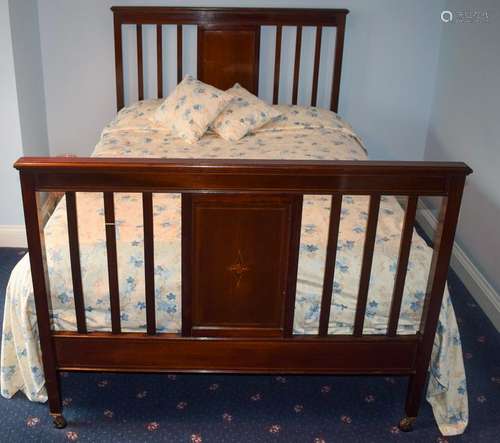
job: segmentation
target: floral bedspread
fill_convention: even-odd
[[[367,158],[364,148],[350,127],[332,112],[313,108],[278,106],[283,116],[239,141],[228,143],[210,132],[194,145],[189,145],[152,123],[148,117],[159,104],[155,101],[144,101],[122,110],[114,121],[105,128],[93,154],[99,157],[220,158],[269,159],[320,159],[361,160]],[[6,293],[1,356],[1,394],[10,399],[19,389],[32,401],[46,401],[28,256],[26,254],[13,270]],[[469,420],[466,386],[460,339],[453,308],[446,290],[432,356],[427,397],[433,408],[437,424],[444,435],[462,434]],[[181,327],[180,194],[154,194],[156,312],[158,329],[163,332],[179,332]],[[330,203],[328,196],[305,196],[302,222],[294,329],[296,333],[315,334],[318,328]],[[126,331],[145,331],[144,268],[141,198],[140,194],[115,194],[115,203],[122,329]],[[78,193],[77,199],[82,275],[88,329],[93,330],[110,330],[111,324],[107,277],[106,249],[102,193]],[[345,196],[343,200],[329,330],[333,334],[352,333],[369,197]],[[384,196],[381,204],[364,330],[364,334],[380,334],[386,331],[404,211],[394,196]],[[45,237],[52,303],[54,329],[76,330],[64,199],[62,199],[45,227]],[[415,333],[419,323],[432,249],[414,232],[398,332],[402,334]]]

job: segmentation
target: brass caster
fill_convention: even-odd
[[[53,419],[53,423],[54,427],[58,429],[62,429],[66,427],[67,425],[67,423],[65,419],[62,414],[56,414],[52,415]]]
[[[409,432],[413,430],[413,425],[416,419],[416,417],[405,417],[400,420],[398,427],[403,432]]]

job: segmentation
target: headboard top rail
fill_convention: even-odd
[[[345,17],[350,11],[346,9],[316,9],[294,8],[260,8],[194,7],[114,6],[110,8],[122,24],[212,24],[216,22],[220,24],[239,24],[243,22],[247,25],[286,25],[295,26],[299,25],[306,26],[338,26],[338,18]]]

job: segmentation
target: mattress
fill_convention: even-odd
[[[142,101],[122,110],[104,130],[92,155],[96,157],[215,158],[243,159],[366,160],[367,154],[359,138],[348,124],[331,111],[293,106],[279,106],[281,117],[237,142],[227,142],[210,132],[194,145],[188,144],[150,121],[148,117],[159,104],[155,101]],[[1,362],[2,395],[9,398],[20,389],[32,400],[44,401],[46,397],[38,343],[29,263],[26,255],[14,269],[7,288]],[[459,334],[450,299],[446,291],[433,353],[428,396],[442,432],[449,434],[462,432],[468,421],[467,398]],[[155,248],[155,287],[157,327],[159,332],[180,332],[181,326],[181,210],[179,194],[158,193],[153,196]],[[330,196],[308,196],[304,197],[294,323],[294,333],[316,334],[318,330],[330,206]],[[120,299],[122,330],[127,331],[145,331],[144,266],[141,194],[116,193],[115,208]],[[78,224],[84,297],[88,330],[109,331],[111,327],[102,193],[77,193]],[[368,196],[343,196],[329,329],[330,334],[347,334],[352,332],[355,312],[368,207]],[[380,334],[386,331],[397,262],[404,210],[395,196],[382,196],[364,328],[364,334]],[[45,243],[52,301],[52,320],[55,330],[76,330],[66,219],[66,205],[63,197],[45,227]],[[415,334],[419,324],[432,251],[418,234],[414,232],[398,330],[400,334]]]

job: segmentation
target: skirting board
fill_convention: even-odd
[[[0,247],[6,247],[27,248],[26,234],[24,225],[0,225]]]
[[[459,245],[455,241],[451,261],[451,266],[467,289],[498,331],[500,332],[500,295],[477,268]],[[437,219],[427,205],[421,199],[419,202],[419,209],[417,212],[417,221],[428,236],[432,239],[437,225]]]

